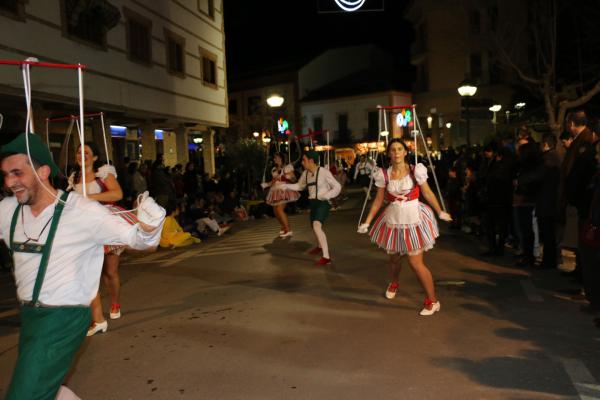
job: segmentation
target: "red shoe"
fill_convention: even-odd
[[[315,265],[320,266],[331,264],[331,259],[329,258],[321,257],[316,263]]]
[[[309,251],[309,254],[314,255],[318,255],[322,254],[322,249],[319,247],[315,247]]]

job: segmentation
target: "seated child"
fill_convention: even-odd
[[[175,249],[174,248],[184,247],[196,243],[200,243],[201,240],[184,231],[177,221],[176,217],[179,215],[179,207],[175,206],[167,206],[167,211],[168,215],[165,220],[161,234],[160,247]]]

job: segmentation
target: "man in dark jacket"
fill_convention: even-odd
[[[543,255],[541,264],[539,266],[546,269],[552,269],[557,267],[558,248],[556,236],[558,207],[559,203],[560,167],[560,161],[556,150],[557,140],[553,133],[548,133],[543,136],[541,144],[541,149],[543,153],[543,165],[540,190],[536,204],[536,209],[535,211],[538,223],[541,241],[543,245]]]
[[[592,144],[593,136],[591,131],[587,126],[589,122],[584,111],[577,111],[570,113],[567,117],[567,128],[571,133],[573,137],[573,141],[567,151],[562,166],[562,193],[560,203],[562,215],[568,204],[576,208],[578,217],[578,230],[580,231],[589,212],[589,208],[591,200],[589,196],[583,195],[591,181],[595,171],[594,149]],[[580,263],[578,259],[576,268],[573,274],[577,279],[581,280],[581,272]]]

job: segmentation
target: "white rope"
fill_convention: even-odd
[[[364,200],[360,216],[357,224],[357,228],[359,228],[363,217],[367,202],[368,202],[370,193],[372,188],[374,175],[374,167],[371,171],[369,185],[368,190],[365,194],[365,200]],[[385,110],[378,106],[378,138],[376,143],[378,154],[375,160],[375,168],[377,165],[377,160],[381,155],[378,150],[378,147],[381,136],[381,122],[382,110],[385,116]],[[382,168],[384,167],[382,163]],[[365,161],[368,162],[368,159]]]
[[[105,123],[104,118],[104,114],[102,111],[100,114],[101,125],[105,151],[107,163],[108,164],[110,165],[110,161],[108,149],[106,134]]]
[[[34,134],[32,130],[33,125],[32,122],[31,92],[30,69],[30,65],[25,63],[22,67],[22,71],[25,95],[27,113],[25,131],[25,137],[27,156],[35,176],[42,187],[45,190],[55,199],[67,207],[71,207],[64,201],[50,190],[44,183],[39,176],[36,169],[34,168],[34,164],[30,149],[29,134]],[[109,213],[114,215],[124,213],[129,213],[137,210],[139,208],[137,207],[130,210],[125,210],[117,212],[113,211]],[[81,67],[79,68],[80,96],[82,96],[83,95]],[[83,121],[83,99],[80,97],[80,120]],[[79,129],[79,124],[76,125],[81,134],[79,139],[83,142],[83,130]],[[137,198],[138,207],[142,193]],[[84,182],[84,189],[85,191],[85,179]],[[82,151],[84,146],[82,145]]]
[[[426,153],[429,164],[429,167],[432,173],[434,180],[435,185],[437,190],[441,205],[443,212],[447,212],[444,200],[441,191],[437,177],[432,160],[430,156],[430,153],[428,149],[427,144],[421,129],[420,123],[416,115],[416,110],[413,110],[414,114],[415,127],[418,125],[418,130],[420,134]]]
[[[69,153],[69,144],[70,138],[75,121],[74,119],[70,119],[70,121],[66,136],[65,145],[65,176],[68,176],[68,169],[69,161],[68,163]]]
[[[87,190],[85,160],[85,156],[84,147],[85,139],[84,134],[85,136],[84,117],[83,94],[83,80],[82,69],[80,66],[78,69],[78,80],[79,100],[79,104],[80,112],[79,117],[80,119],[78,129],[80,129],[80,136],[82,167],[82,193],[84,197],[87,197]]]

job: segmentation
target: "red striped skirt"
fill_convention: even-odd
[[[117,215],[124,219],[128,223],[131,225],[134,225],[139,222],[137,216],[132,212],[127,211],[122,207],[116,205],[110,204],[103,205],[112,213],[119,213],[115,215]],[[125,250],[126,246],[122,245],[104,245],[104,254],[112,254],[121,255],[124,250]]]
[[[299,192],[291,190],[283,190],[279,189],[271,188],[266,198],[266,203],[273,206],[274,205],[282,204],[297,201],[300,197]]]
[[[436,239],[439,235],[438,225],[434,214],[430,207],[423,203],[419,202],[420,223],[413,225],[388,225],[385,221],[385,211],[381,213],[373,225],[369,233],[372,242],[384,250],[389,254],[411,255],[415,255],[433,248]]]

